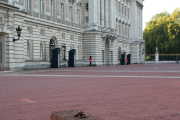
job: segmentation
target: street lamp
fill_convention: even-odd
[[[13,38],[13,42],[18,41],[16,40],[20,40],[22,29],[19,24],[18,27],[16,29],[17,34],[18,38],[16,39],[17,38]]]

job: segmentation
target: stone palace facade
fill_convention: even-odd
[[[142,20],[143,0],[0,0],[0,69],[17,69],[40,68],[45,68],[50,67],[52,60],[53,49],[58,48],[59,51],[55,57],[58,61],[58,66],[68,66],[69,59],[75,60],[75,66],[87,65],[89,56],[92,56],[93,60],[93,64],[100,65],[105,65],[120,64],[120,58],[123,53],[126,57],[129,53],[131,59],[131,63],[144,63],[144,44],[142,32]],[[18,26],[22,29],[20,38],[18,40],[17,31]],[[74,55],[69,53],[74,50]]]

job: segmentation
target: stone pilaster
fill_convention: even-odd
[[[113,28],[117,27],[116,26],[116,9],[111,9],[113,8],[116,6],[116,1],[115,0],[111,0],[111,7],[110,5],[111,8],[110,7],[111,12],[110,17],[111,15],[110,20],[111,18],[110,22],[111,20],[111,25],[109,25]]]
[[[104,12],[105,7],[104,4],[105,6],[104,1],[106,0],[101,0],[101,12],[100,10],[101,14],[101,25],[104,26],[104,14],[105,10]]]
[[[97,30],[98,20],[98,11],[97,13],[98,9],[98,4],[99,0],[89,0],[89,26],[90,28],[88,29],[93,29]]]
[[[105,26],[108,27],[109,27],[109,14],[110,10],[109,12],[110,3],[109,5],[109,0],[105,0]]]

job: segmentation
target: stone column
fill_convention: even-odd
[[[50,16],[51,16],[51,5],[50,0],[45,0],[45,15]]]
[[[97,28],[98,20],[98,11],[97,13],[98,1],[100,0],[89,0],[89,24],[91,29],[97,29],[96,26]]]
[[[105,0],[105,26],[108,27],[109,27],[109,0]]]
[[[96,0],[97,2],[97,22],[99,26],[100,24],[100,16],[101,14],[100,15],[101,9],[101,4],[100,6],[101,2],[100,1],[102,0]]]
[[[116,7],[116,1],[115,0],[111,0],[111,4],[110,8],[111,12],[110,17],[110,27],[114,28],[115,30],[116,24],[116,15],[117,15],[115,7]],[[112,10],[112,8],[113,8],[113,9]]]
[[[106,39],[105,42],[105,64],[108,65],[109,65],[109,58],[110,44],[110,40]]]
[[[105,3],[104,5],[105,0],[101,0],[101,25],[104,26],[104,14],[105,10],[104,12],[105,5],[104,7]]]
[[[32,8],[33,12],[38,13],[40,13],[40,0],[33,0],[32,2],[33,10]]]
[[[110,10],[109,12],[110,8],[109,10],[110,5],[110,1],[108,0],[106,0],[106,4],[105,9],[106,9],[105,13],[106,21],[106,27],[107,27],[111,26],[109,24]]]

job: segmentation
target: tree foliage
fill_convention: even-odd
[[[177,9],[176,8],[172,14],[171,14],[164,12],[158,14],[153,17],[150,22],[148,22],[143,34],[144,34],[145,46],[146,50],[146,54],[154,54],[156,50],[156,46],[159,50],[159,53],[162,54],[175,54],[180,53],[180,8]]]

